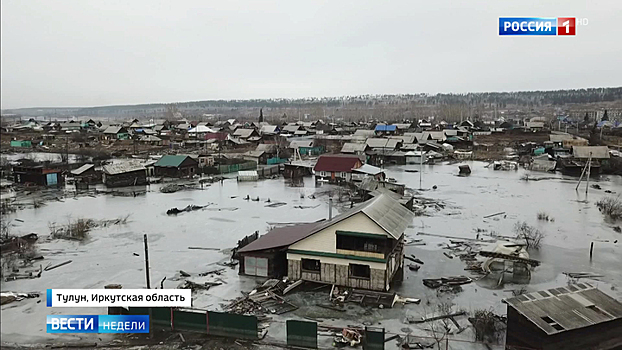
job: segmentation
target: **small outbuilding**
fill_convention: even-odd
[[[108,187],[138,186],[147,184],[147,170],[143,164],[135,161],[130,161],[128,162],[116,163],[105,165],[102,168],[103,173],[102,178],[103,183]]]
[[[91,184],[96,183],[101,181],[101,177],[99,173],[95,171],[95,164],[85,164],[80,167],[76,169],[70,171],[71,175],[80,182],[85,183]]]
[[[154,165],[156,176],[175,177],[190,177],[195,174],[198,166],[198,161],[187,155],[163,155]]]

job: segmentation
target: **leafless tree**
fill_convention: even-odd
[[[543,232],[536,228],[527,224],[526,222],[517,222],[514,227],[514,231],[518,239],[524,240],[526,245],[527,249],[539,249],[541,242],[544,237],[544,232]]]

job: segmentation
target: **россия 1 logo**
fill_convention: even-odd
[[[574,17],[499,17],[499,35],[508,36],[576,36],[576,24],[587,25],[588,21],[585,17],[578,20]]]

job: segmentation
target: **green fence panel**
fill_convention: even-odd
[[[209,335],[214,335],[227,337],[251,339],[258,339],[258,325],[257,318],[253,316],[223,313],[208,311],[207,324],[207,331]]]
[[[271,158],[267,159],[267,164],[269,165],[285,163],[289,160],[285,158],[281,158],[273,157],[275,158]]]
[[[288,320],[286,321],[287,341],[287,346],[294,346],[317,349],[317,323],[308,321]]]
[[[207,331],[207,315],[205,311],[181,310],[173,310],[173,320],[172,324],[174,330],[178,330],[195,331],[206,333]]]
[[[363,350],[384,350],[385,338],[385,332],[384,328],[371,328],[365,327],[365,333],[363,343]]]
[[[129,307],[128,310],[128,314],[131,315],[149,315],[149,308],[147,307]]]
[[[171,327],[171,308],[163,307],[153,307],[152,310],[151,321],[153,326],[158,326],[167,328]]]
[[[152,307],[151,310],[151,314],[150,321],[152,326],[157,326],[165,328],[171,328],[171,308],[165,307]],[[131,315],[149,315],[149,307],[130,307],[128,313]]]

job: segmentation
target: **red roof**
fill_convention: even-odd
[[[350,172],[353,168],[357,168],[361,166],[361,162],[360,157],[346,154],[335,154],[333,155],[322,155],[318,160],[314,168],[315,171],[340,172]]]

